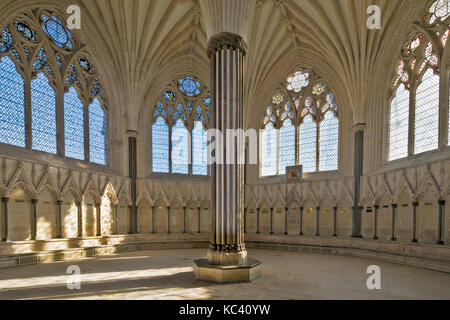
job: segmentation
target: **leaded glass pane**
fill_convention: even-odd
[[[207,148],[207,133],[203,126],[203,123],[199,121],[195,125],[193,131],[193,162],[192,169],[194,175],[201,175],[205,176],[208,175]]]
[[[89,115],[90,153],[90,161],[102,165],[106,165],[106,116],[104,112],[98,99],[96,97],[89,107]]]
[[[277,131],[274,127],[272,123],[269,123],[263,131],[262,136],[262,176],[273,176],[277,175]]]
[[[316,162],[317,156],[317,125],[313,119],[309,114],[304,120],[303,124],[300,127],[300,164],[303,165],[303,171],[308,173],[309,172],[317,172],[317,166]]]
[[[407,157],[408,155],[409,110],[410,98],[410,94],[403,84],[397,89],[396,95],[391,104],[390,115],[389,152],[389,160],[391,161]]]
[[[65,138],[65,153],[66,157],[82,160],[85,160],[84,147],[84,107],[82,101],[79,99],[77,90],[75,88],[71,87],[68,92],[64,96],[64,116]]]
[[[438,148],[439,130],[439,83],[440,77],[434,74],[433,70],[430,68],[424,75],[421,83],[417,90],[415,129],[415,154],[421,153],[437,149]]]
[[[339,120],[334,116],[333,112],[329,111],[326,114],[323,120],[320,125],[320,148],[319,171],[333,171],[338,169],[338,160],[339,128]]]
[[[55,154],[57,153],[57,137],[56,114],[56,95],[54,90],[50,85],[48,80],[44,73],[40,72],[37,77],[37,78],[31,81],[31,95],[32,117],[32,146],[34,150]]]
[[[280,165],[279,174],[282,175],[286,173],[286,167],[295,165],[295,128],[290,120],[285,121],[283,126],[280,130]]]
[[[24,82],[22,76],[16,71],[16,67],[13,61],[7,56],[1,58],[0,67],[0,142],[21,147],[25,147],[25,121],[24,98]]]
[[[189,133],[184,124],[182,120],[178,120],[172,130],[172,173],[183,174],[189,174]]]
[[[163,118],[161,117],[157,119],[152,128],[152,164],[153,162],[152,168],[153,172],[158,173],[169,173],[169,131],[168,127]]]

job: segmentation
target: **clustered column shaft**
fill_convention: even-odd
[[[243,220],[244,212],[244,164],[240,161],[243,157],[244,147],[244,141],[243,132],[228,139],[227,134],[230,130],[235,133],[244,128],[243,109],[243,67],[246,48],[243,38],[238,35],[227,33],[221,33],[211,38],[209,43],[208,54],[211,60],[211,77],[212,99],[214,105],[213,126],[221,136],[220,140],[215,137],[215,148],[213,157],[217,160],[212,164],[212,208],[210,248],[208,252],[208,263],[216,265],[238,265],[247,263],[247,254],[244,242]]]

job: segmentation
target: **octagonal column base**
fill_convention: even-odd
[[[214,265],[210,264],[207,259],[194,260],[194,273],[197,279],[197,280],[211,282],[220,284],[241,283],[247,283],[255,281],[262,276],[261,268],[262,262],[248,257],[246,264],[238,265],[226,265],[228,266]]]

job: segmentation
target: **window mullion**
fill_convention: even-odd
[[[277,133],[277,163],[276,174],[279,175],[280,175],[280,167],[281,163],[280,159],[281,153],[281,125],[279,125],[276,131]]]
[[[89,124],[90,126],[89,119],[89,105],[86,101],[84,104],[84,147],[85,161],[90,161],[90,131]]]
[[[24,77],[24,91],[25,113],[25,145],[27,149],[31,150],[32,148],[32,117],[31,96],[31,81],[30,77],[26,77],[25,79]]]
[[[168,127],[169,131],[169,138],[168,136],[169,142],[169,173],[172,173],[172,130],[173,128],[171,123]]]
[[[316,125],[316,172],[319,172],[320,170],[320,124],[317,120]]]
[[[417,84],[416,84],[410,88],[410,104],[409,121],[408,128],[409,126],[408,135],[408,157],[414,156],[415,152],[415,129],[416,107],[416,100]]]
[[[188,148],[188,162],[189,160],[188,167],[188,174],[192,176],[193,176],[193,149],[194,143],[193,138],[194,140],[193,133],[194,129],[193,131],[194,126],[190,126],[190,128],[188,131],[189,135],[188,139],[189,143]]]
[[[63,90],[57,90],[56,95],[56,112],[57,134],[57,152],[59,156],[65,156],[65,140],[64,107],[64,95]]]
[[[448,85],[449,85],[447,73],[440,73],[440,92],[439,115],[439,149],[442,149],[448,146],[449,141],[448,140],[448,129],[449,120],[448,118],[449,112],[448,108],[449,104],[448,98],[449,99]]]
[[[295,162],[297,166],[300,165],[300,126],[296,124],[295,125]]]

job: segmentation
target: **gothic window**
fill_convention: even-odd
[[[284,175],[288,166],[303,165],[303,172],[312,173],[322,171],[336,171],[338,167],[339,121],[338,109],[332,92],[325,83],[312,72],[301,70],[289,75],[286,87],[277,89],[266,112],[263,123],[263,130],[261,136],[261,177]]]
[[[99,100],[96,97],[89,107],[89,124],[90,140],[89,138],[90,146],[90,161],[102,165],[106,165],[106,117]]]
[[[416,99],[415,124],[415,154],[417,154],[436,149],[438,149],[439,127],[439,76],[434,74],[433,69],[429,69],[424,75],[421,83],[417,89]]]
[[[326,113],[324,118],[320,124],[320,152],[319,150],[320,158],[320,171],[332,171],[338,169],[338,152],[339,120],[332,111]]]
[[[449,25],[445,22],[450,15],[450,0],[437,0],[431,4],[424,19],[421,23],[421,30],[427,30],[431,32],[423,33],[417,30],[410,38],[401,53],[401,59],[396,68],[392,91],[394,96],[390,107],[389,130],[389,147],[388,160],[391,161],[439,149],[447,137],[440,137],[440,127],[449,125],[440,119],[441,109],[447,111],[448,107],[440,98],[441,62],[441,56],[447,43],[449,32]]]
[[[211,98],[198,80],[191,76],[187,76],[171,83],[161,95],[153,112],[152,141],[152,172],[157,173],[169,173],[187,175],[204,176],[208,175],[208,141],[207,132],[211,115]]]
[[[389,159],[394,160],[406,157],[408,156],[408,135],[409,113],[410,93],[402,83],[397,90],[396,95],[392,101],[390,116],[390,135],[389,139],[390,143],[389,154]]]
[[[280,163],[279,174],[286,174],[286,167],[293,166],[295,165],[295,127],[290,120],[286,120],[280,130]]]
[[[171,136],[172,144],[172,172],[180,174],[188,174],[189,168],[189,132],[185,126],[182,120],[178,120],[172,130],[172,138]]]
[[[273,176],[277,174],[277,131],[272,123],[269,123],[265,128],[262,133],[262,176]]]
[[[4,56],[1,60],[0,65],[0,120],[1,124],[0,131],[0,142],[9,144],[21,147],[25,147],[25,114],[24,91],[24,81],[21,75],[16,70],[16,66],[12,59],[8,56]]]
[[[193,157],[193,175],[201,175],[205,176],[208,175],[208,171],[207,144],[207,133],[204,128],[204,124],[200,121],[196,121],[193,131],[193,149],[192,153]]]
[[[167,125],[162,117],[159,117],[154,124],[152,130],[152,135],[153,141],[152,145],[153,161],[153,172],[158,173],[169,173],[169,130]]]
[[[97,73],[90,61],[86,47],[77,41],[72,33],[64,26],[63,19],[58,14],[42,9],[26,12],[20,19],[9,21],[0,34],[0,117],[1,127],[0,142],[29,149],[63,156],[80,160],[86,160],[103,165],[107,165],[107,143],[106,138],[107,118],[104,93]],[[59,128],[64,128],[64,132],[58,132]],[[58,114],[59,108],[65,113]],[[26,127],[25,123],[32,125]]]
[[[77,90],[73,87],[70,87],[69,92],[64,95],[64,113],[65,135],[65,153],[67,157],[80,160],[84,160],[85,156],[84,149],[84,106],[82,102],[79,98]]]
[[[57,154],[57,139],[56,116],[56,97],[55,92],[51,86],[48,79],[43,72],[39,72],[37,78],[31,81],[31,96],[32,118],[32,127],[33,149],[36,150],[54,154]]]
[[[317,171],[317,124],[311,115],[307,115],[300,127],[300,164],[303,165],[303,171],[308,173]]]

